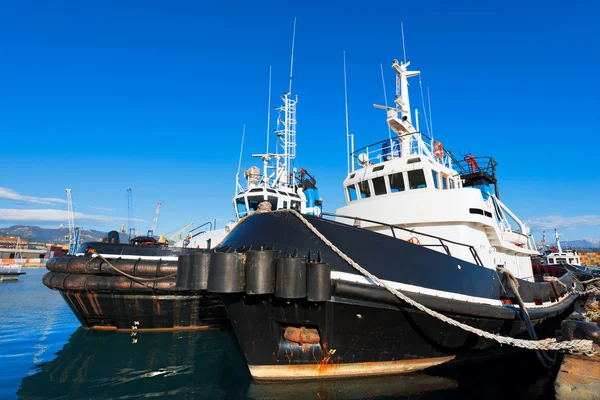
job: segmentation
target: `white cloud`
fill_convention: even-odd
[[[47,198],[21,195],[17,193],[13,190],[8,188],[0,187],[0,199],[20,201],[32,203],[49,205],[57,203],[66,203],[66,199],[51,198]]]
[[[91,209],[99,211],[103,211],[112,212],[117,210],[115,208],[111,208],[99,207],[90,206],[90,210]]]
[[[66,210],[46,209],[0,209],[0,221],[10,221],[15,222],[19,221],[24,222],[64,222],[68,221],[68,213]],[[95,215],[84,214],[79,212],[74,212],[74,217],[77,224],[84,222],[104,222],[127,221],[127,218]],[[139,219],[134,219],[135,222],[146,222],[145,220]]]
[[[542,216],[530,219],[524,222],[531,228],[532,231],[551,230],[555,228],[560,230],[563,229],[575,229],[583,227],[600,226],[600,215],[587,215],[567,217],[554,215],[550,216]]]

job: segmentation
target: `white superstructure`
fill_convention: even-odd
[[[546,241],[546,231],[543,232],[542,246],[543,248],[543,257],[544,265],[568,264],[575,266],[581,266],[581,258],[577,252],[568,248],[563,249],[561,244],[559,235],[557,229],[555,229],[556,246],[552,246],[549,250]]]
[[[395,59],[391,65],[397,75],[396,107],[375,106],[387,110],[387,123],[394,133],[394,137],[351,153],[352,170],[344,181],[344,187],[347,204],[336,211],[338,215],[361,218],[377,221],[470,245],[475,249],[482,265],[492,269],[502,265],[519,278],[534,281],[530,256],[538,254],[529,230],[498,198],[495,176],[495,163],[492,159],[467,156],[459,162],[442,145],[418,131],[412,123],[408,89],[408,78],[420,73],[408,70],[410,62],[399,64]],[[433,238],[404,230],[395,229],[393,234],[388,226],[340,217],[335,218],[341,222],[358,224],[367,229],[398,237],[471,262],[479,262],[469,247],[447,242],[441,243]]]

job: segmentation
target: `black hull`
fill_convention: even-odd
[[[44,285],[51,289],[58,290],[83,327],[108,330],[164,330],[201,329],[228,326],[229,324],[225,309],[217,296],[206,291],[178,290],[176,284],[177,262],[138,259],[134,260],[120,259],[114,260],[110,263],[125,273],[132,275],[135,279],[121,275],[99,258],[68,256],[51,259],[46,267],[50,270],[43,278]]]
[[[282,252],[303,255],[320,253],[323,261],[331,265],[331,298],[322,302],[310,301],[306,298],[292,299],[274,294],[251,295],[236,289],[228,293],[220,293],[254,379],[263,380],[290,380],[406,373],[436,366],[483,359],[496,353],[499,347],[496,343],[447,324],[399,300],[387,290],[360,280],[361,276],[329,248],[292,214],[269,213],[254,216],[243,222],[229,235],[220,251],[273,248]],[[475,328],[500,335],[528,339],[527,329],[513,293],[507,290],[506,274],[393,238],[350,226],[315,218],[306,218],[337,247],[379,278],[411,286],[401,291],[423,305]],[[572,312],[576,298],[559,285],[519,281],[521,295],[526,304],[532,304],[529,313],[539,338],[553,337],[562,320]],[[230,264],[211,263],[210,275]],[[574,285],[570,273],[560,278],[565,285]],[[507,354],[513,350],[506,346],[499,351]],[[298,332],[309,332],[298,341]]]
[[[171,330],[202,329],[220,327],[229,325],[225,310],[218,297],[209,295],[199,296],[187,296],[172,294],[131,294],[60,291],[60,293],[83,327],[104,330]]]
[[[269,296],[222,295],[222,298],[254,379],[263,380],[308,379],[406,373],[446,364],[451,365],[461,362],[481,361],[488,357],[496,357],[498,353],[490,351],[498,347],[496,343],[448,325],[416,309],[402,305],[399,301],[394,305],[355,298],[333,296],[331,300],[322,304],[316,304],[305,301],[291,302]],[[450,317],[479,329],[513,337],[528,338],[525,325],[513,311],[513,318],[497,318],[469,315],[465,313],[445,313]],[[573,307],[561,307],[544,316],[538,315],[534,322],[535,329],[540,337],[552,337],[560,322],[571,313]],[[289,342],[284,339],[284,331],[289,326],[318,329],[321,343],[304,345]],[[468,304],[448,305],[468,311]]]

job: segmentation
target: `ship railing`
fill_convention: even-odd
[[[351,219],[349,220],[364,222],[389,227],[394,238],[401,239],[396,236],[396,229],[411,233],[412,234],[427,237],[437,241],[440,243],[424,244],[420,245],[424,247],[441,247],[447,255],[452,256],[450,249],[448,245],[449,244],[460,246],[468,249],[474,260],[475,264],[482,266],[484,266],[474,246],[440,237],[438,236],[421,232],[411,229],[369,219],[338,214],[332,213],[322,213],[322,216],[328,216],[338,218]]]
[[[197,232],[195,231],[197,231],[201,228],[208,225],[209,227],[209,229],[207,230],[212,231],[213,229],[213,225],[211,221],[209,221],[189,231],[188,234],[193,233],[191,232],[196,232],[190,237],[193,238],[197,236],[206,232],[206,230],[204,230]]]
[[[436,152],[435,143],[433,139],[427,135],[421,132],[415,132],[402,135],[394,135],[394,136],[371,144],[361,148],[351,153],[352,163],[353,170],[366,166],[380,163],[403,157],[403,153],[401,146],[400,139],[408,138],[409,148],[409,152],[404,157],[411,157],[415,155],[422,155],[434,159],[449,168],[453,168],[453,163],[457,162],[450,152],[441,148],[442,152],[442,158],[437,157]]]
[[[497,164],[492,157],[483,156],[479,156],[475,157],[471,155],[465,155],[462,160],[457,160],[455,168],[461,176],[470,174],[474,173],[483,172],[488,174],[495,179],[495,169]]]

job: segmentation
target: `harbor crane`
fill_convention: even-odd
[[[75,226],[73,207],[72,200],[72,189],[66,189],[67,202],[68,206],[68,210],[69,242],[69,249],[68,254],[71,255],[75,254],[79,243],[80,228],[76,227]]]
[[[180,235],[186,230],[194,224],[194,222],[190,222],[185,226],[178,230],[165,241],[170,242],[173,240],[175,240],[178,235]],[[182,239],[181,235],[178,239]]]
[[[153,237],[154,232],[156,228],[158,218],[160,210],[161,204],[161,202],[158,202],[154,217],[152,223],[151,228],[148,232],[147,236],[149,237]]]

